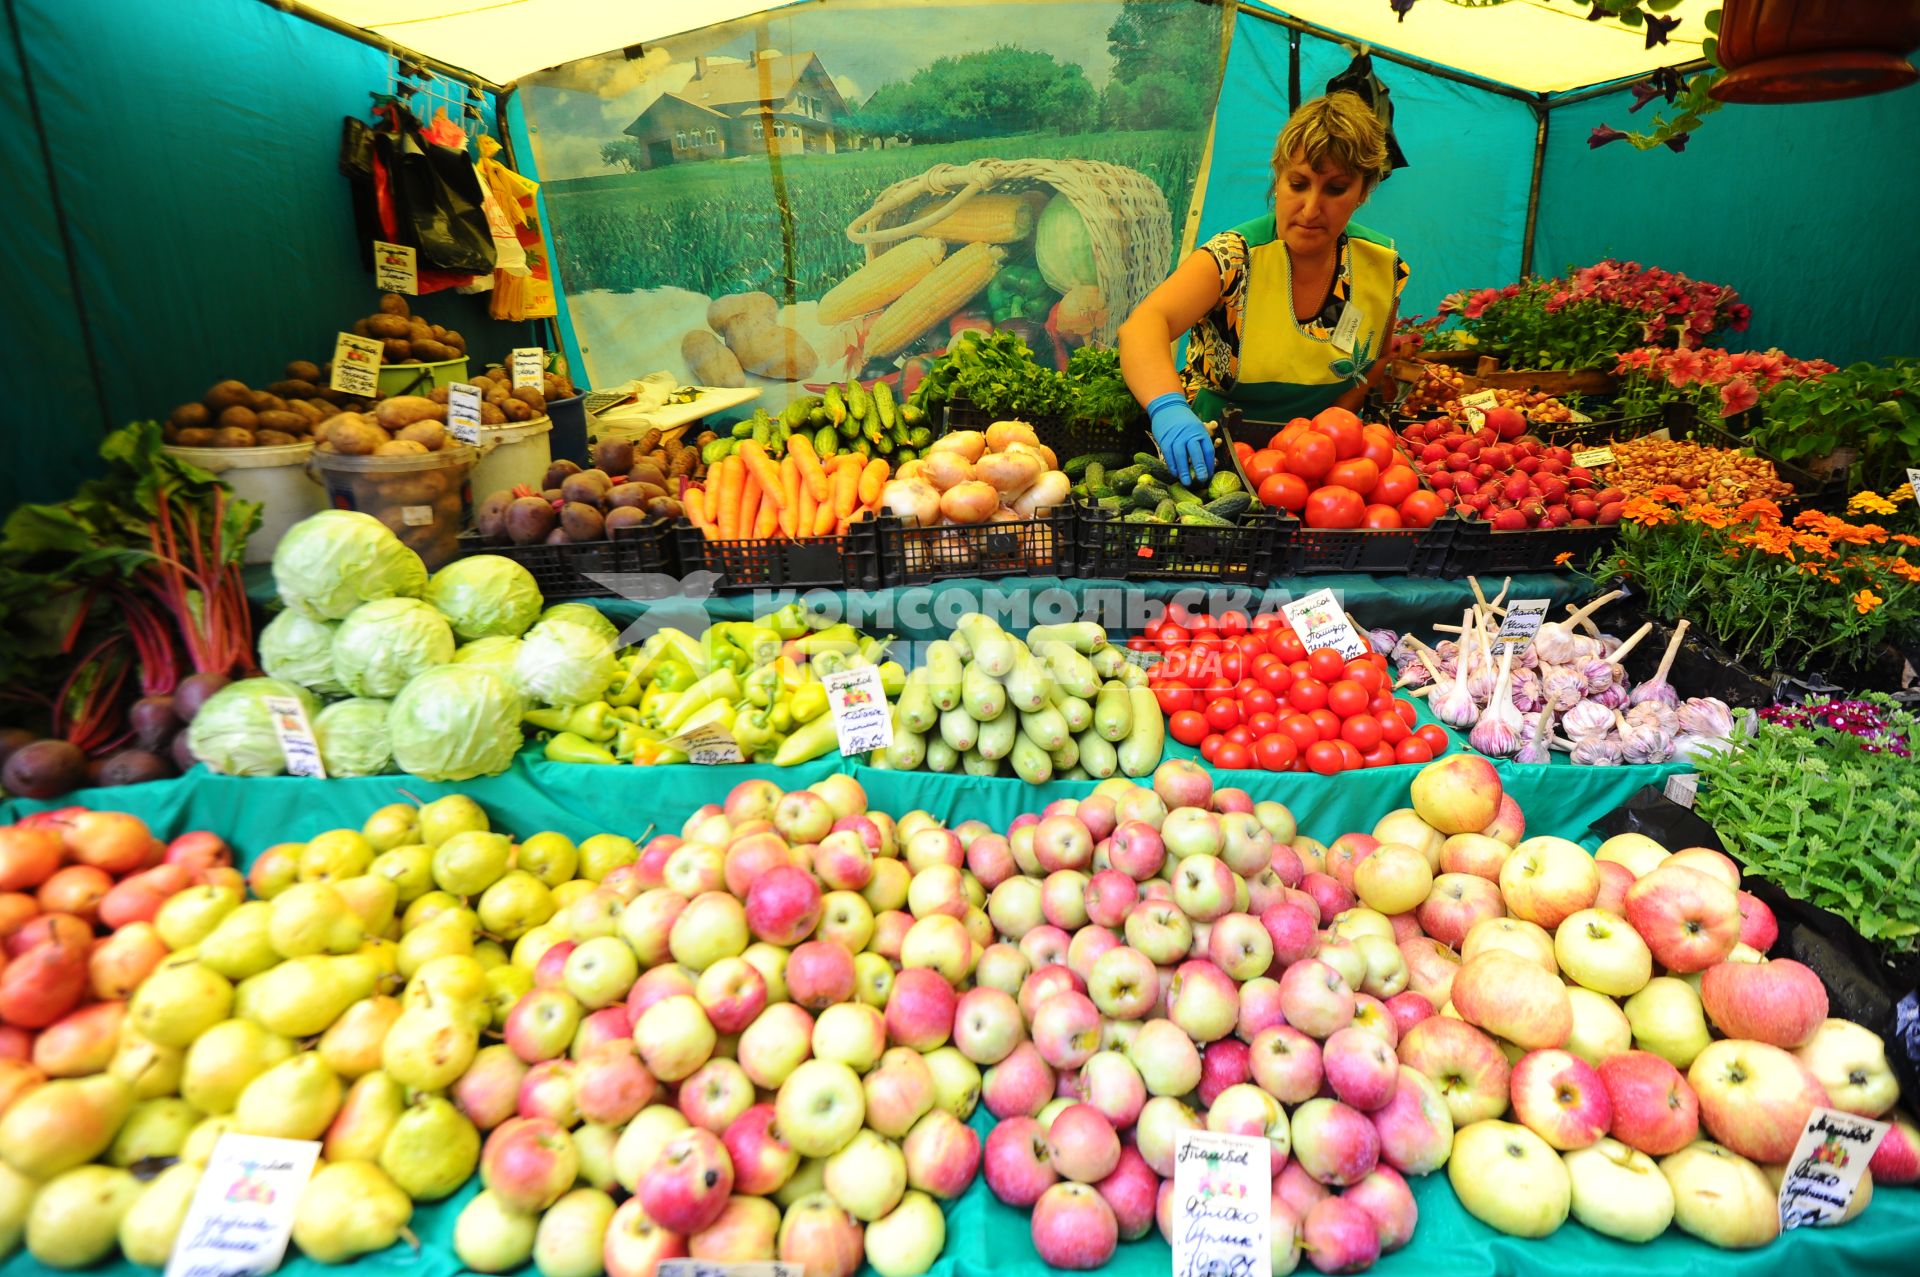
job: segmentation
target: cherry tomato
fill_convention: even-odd
[[[1410,730],[1395,712],[1375,716],[1382,729],[1382,739],[1385,743],[1395,745],[1412,735]]]
[[[1269,648],[1284,662],[1290,663],[1305,659],[1306,651],[1296,632],[1289,627],[1275,631],[1269,638]]]
[[[1320,433],[1306,433],[1294,441],[1287,454],[1286,467],[1288,471],[1304,479],[1317,482],[1325,477],[1339,460],[1335,441]]]
[[[1296,714],[1282,719],[1279,731],[1293,741],[1298,752],[1303,752],[1321,739],[1318,727],[1311,718],[1304,714]]]
[[[1298,755],[1297,747],[1290,738],[1280,732],[1273,732],[1259,738],[1255,744],[1254,750],[1257,761],[1262,768],[1271,772],[1283,771],[1292,765]]]
[[[1215,763],[1219,746],[1225,742],[1224,736],[1218,733],[1210,733],[1202,739],[1199,750],[1203,758],[1210,763]]]
[[[1417,724],[1417,711],[1412,702],[1404,699],[1395,699],[1393,707],[1395,712],[1399,715],[1410,729]]]
[[[1308,717],[1312,720],[1321,739],[1331,740],[1339,737],[1342,720],[1329,710],[1323,708],[1310,711]]]
[[[1379,466],[1363,457],[1354,457],[1353,459],[1340,461],[1328,474],[1326,480],[1328,484],[1350,488],[1364,498],[1369,497],[1379,480],[1380,470]]]
[[[1370,530],[1396,530],[1404,527],[1404,521],[1398,512],[1392,505],[1380,504],[1370,504],[1365,509],[1361,526]]]
[[[1204,715],[1192,709],[1182,709],[1169,714],[1168,730],[1175,740],[1190,747],[1199,745],[1209,733],[1209,723]]]
[[[1341,727],[1341,739],[1346,740],[1365,754],[1377,747],[1383,741],[1383,732],[1379,719],[1367,714],[1360,714],[1345,718]]]
[[[1272,711],[1258,711],[1247,714],[1245,723],[1257,739],[1278,730],[1278,715]]]
[[[1365,766],[1364,758],[1359,750],[1350,743],[1343,740],[1331,742],[1341,751],[1347,770],[1358,770]]]
[[[1327,685],[1309,676],[1297,678],[1287,692],[1288,703],[1295,709],[1304,713],[1325,706],[1327,695]]]
[[[1370,768],[1392,765],[1397,761],[1395,747],[1383,742],[1371,750],[1363,751],[1363,762],[1365,767]]]
[[[1304,757],[1308,768],[1317,774],[1325,776],[1335,775],[1347,768],[1344,755],[1335,742],[1320,741],[1310,746],[1305,752]]]
[[[1224,696],[1210,702],[1204,712],[1207,722],[1216,730],[1224,732],[1236,726],[1241,720],[1241,711],[1237,702]]]
[[[1366,690],[1354,681],[1342,678],[1329,686],[1327,694],[1327,707],[1340,718],[1345,719],[1368,713],[1369,699]]]
[[[1363,657],[1348,662],[1345,667],[1345,678],[1359,684],[1371,694],[1379,691],[1385,682],[1384,673],[1370,659]]]
[[[1382,426],[1368,425],[1362,429],[1362,449],[1360,456],[1371,461],[1384,472],[1393,462],[1395,447],[1395,437],[1391,431]]]
[[[1425,724],[1414,729],[1414,736],[1426,743],[1432,755],[1436,757],[1446,752],[1450,742],[1445,730],[1437,724]]]
[[[1217,751],[1214,761],[1216,767],[1223,770],[1246,770],[1252,768],[1252,753],[1247,744],[1230,740],[1223,743]]]
[[[1446,502],[1436,493],[1421,490],[1410,493],[1400,502],[1400,512],[1406,525],[1416,527],[1427,527],[1444,515],[1447,509]]]
[[[1228,741],[1250,747],[1255,738],[1254,734],[1250,728],[1243,723],[1226,732],[1225,736]]]
[[[1288,667],[1276,658],[1272,658],[1273,663],[1258,670],[1256,676],[1263,686],[1278,697],[1284,694],[1290,687],[1294,678]]]
[[[1257,488],[1270,476],[1278,471],[1286,460],[1282,453],[1269,449],[1261,449],[1255,451],[1241,461],[1242,468],[1245,472],[1247,481]]]
[[[1171,716],[1177,713],[1192,710],[1197,699],[1192,689],[1180,683],[1165,683],[1155,689],[1155,695],[1163,715]]]
[[[1290,472],[1280,471],[1270,475],[1257,485],[1257,496],[1262,503],[1271,508],[1284,509],[1296,514],[1304,508],[1311,489],[1307,480]]]
[[[1365,503],[1359,494],[1348,488],[1333,486],[1324,486],[1315,489],[1308,497],[1303,517],[1307,527],[1317,529],[1351,529],[1359,527],[1364,517]]]
[[[1377,502],[1398,507],[1418,489],[1418,477],[1412,469],[1402,465],[1393,465],[1382,468],[1378,482],[1372,494],[1372,499]]]
[[[1310,653],[1307,659],[1312,676],[1324,682],[1331,682],[1339,679],[1344,672],[1346,661],[1336,649],[1327,647],[1317,649]]]
[[[1359,456],[1363,446],[1363,428],[1360,419],[1349,410],[1338,407],[1331,407],[1314,416],[1311,424],[1314,431],[1327,436],[1335,442],[1339,458],[1343,460]]]
[[[1417,736],[1408,736],[1394,747],[1395,760],[1399,763],[1425,763],[1433,760],[1434,754],[1427,741]]]

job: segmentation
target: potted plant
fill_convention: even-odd
[[[1875,490],[1900,484],[1912,459],[1920,458],[1920,359],[1904,358],[1877,364],[1861,362],[1810,380],[1781,380],[1760,394],[1758,421],[1747,434],[1754,447],[1767,455],[1820,474],[1846,468],[1851,486]]]
[[[1625,418],[1668,411],[1669,428],[1687,429],[1696,421],[1723,424],[1753,409],[1762,392],[1785,380],[1809,380],[1835,371],[1835,366],[1823,360],[1797,360],[1774,348],[1763,352],[1732,352],[1717,348],[1673,349],[1641,347],[1621,353],[1614,368],[1621,389],[1615,405]]]

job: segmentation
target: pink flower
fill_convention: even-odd
[[[1705,362],[1697,350],[1682,349],[1676,352],[1669,362],[1667,368],[1669,380],[1675,387],[1682,387],[1701,379],[1705,370]]]
[[[1758,395],[1753,386],[1744,378],[1736,378],[1725,383],[1720,389],[1720,397],[1724,416],[1731,416],[1750,409],[1757,403]]]

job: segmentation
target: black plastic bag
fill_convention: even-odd
[[[467,154],[436,145],[425,138],[411,114],[395,107],[398,131],[382,130],[374,135],[376,153],[388,176],[400,241],[418,249],[418,267],[477,276],[493,272],[496,258],[477,173]]]
[[[1859,1023],[1882,1036],[1888,1057],[1905,1097],[1920,1096],[1920,987],[1920,959],[1891,959],[1838,915],[1794,898],[1771,882],[1749,876],[1742,885],[1771,909],[1779,925],[1779,935],[1768,956],[1797,960],[1816,972],[1828,990],[1830,1015]],[[1661,790],[1649,784],[1636,793],[1625,805],[1594,824],[1593,831],[1606,836],[1629,832],[1640,833],[1667,848],[1708,847],[1739,859],[1737,852],[1728,851],[1711,825],[1693,811],[1669,800]]]

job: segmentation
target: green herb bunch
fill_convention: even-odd
[[[1899,358],[1880,363],[1857,363],[1813,380],[1782,381],[1760,395],[1762,423],[1751,432],[1751,443],[1765,454],[1793,463],[1825,457],[1843,448],[1857,452],[1850,475],[1851,486],[1877,490],[1904,482],[1905,468],[1920,458],[1920,358]]]
[[[996,418],[1058,422],[1070,425],[1097,425],[1118,431],[1142,421],[1145,415],[1120,376],[1117,351],[1086,346],[1072,353],[1065,373],[1037,364],[1026,341],[1015,332],[962,332],[917,387],[911,399],[932,417],[957,398]]]

